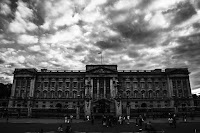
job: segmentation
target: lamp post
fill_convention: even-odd
[[[80,119],[80,105],[79,98],[80,100],[80,95],[77,95],[77,101],[78,99],[77,106],[76,115],[76,119]]]

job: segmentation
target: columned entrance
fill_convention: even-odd
[[[115,114],[115,110],[114,101],[113,101],[106,99],[101,99],[96,101],[95,101],[91,104],[93,104],[92,109],[92,111],[93,115],[98,116],[107,115],[111,115]]]

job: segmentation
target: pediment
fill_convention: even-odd
[[[88,71],[88,73],[97,74],[110,74],[118,72],[113,70],[112,70],[108,68],[103,67],[99,67]]]

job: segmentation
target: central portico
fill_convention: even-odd
[[[116,99],[118,92],[118,78],[117,65],[88,65],[86,66],[85,85],[85,97],[86,95],[85,104],[85,114],[87,115],[91,115],[91,113],[96,114],[108,113],[112,114],[121,115],[121,107],[117,106],[120,105],[116,103],[120,102],[122,101],[117,101]]]

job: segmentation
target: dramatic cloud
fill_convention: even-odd
[[[14,68],[21,67],[34,67],[38,69],[44,68],[51,69],[69,69],[84,70],[86,64],[101,64],[101,56],[98,52],[102,52],[102,59],[104,64],[117,64],[119,69],[154,69],[159,68],[164,69],[170,67],[188,67],[190,72],[191,86],[195,94],[200,88],[200,60],[199,62],[200,54],[200,2],[197,0],[110,0],[75,0],[71,1],[67,0],[0,0],[0,82],[12,82]]]

